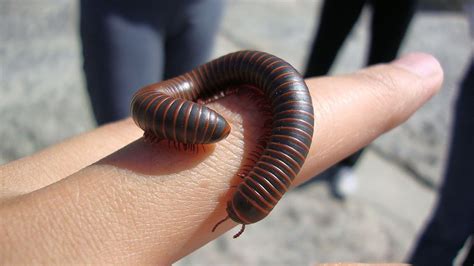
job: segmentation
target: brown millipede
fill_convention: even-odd
[[[302,77],[290,64],[279,58],[267,53],[255,51],[238,51],[224,56],[200,66],[193,70],[175,78],[147,86],[136,92],[132,100],[131,107],[132,116],[136,124],[143,129],[145,138],[155,142],[165,139],[180,143],[187,149],[195,149],[197,144],[213,143],[223,139],[230,133],[230,126],[224,118],[209,108],[197,102],[216,98],[222,95],[227,88],[245,85],[249,85],[257,89],[268,100],[271,116],[270,134],[254,153],[256,159],[253,164],[243,176],[243,180],[237,187],[232,197],[227,203],[227,217],[217,223],[212,230],[229,218],[243,226],[234,238],[238,237],[245,229],[245,225],[257,222],[267,216],[279,200],[288,189],[304,163],[312,141],[314,121],[312,102],[308,89]]]

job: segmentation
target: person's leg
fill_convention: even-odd
[[[317,32],[314,38],[309,55],[304,78],[325,75],[328,73],[336,57],[339,50],[359,17],[366,0],[356,0],[352,1],[336,0],[326,0],[323,4]],[[342,169],[340,163],[338,163],[312,180],[318,180],[322,179],[327,180],[331,194],[336,198],[342,199],[356,187],[353,185],[356,179],[345,178],[341,175],[343,172],[345,177],[354,177],[346,168]],[[346,183],[352,184],[349,186],[345,186]],[[349,182],[344,181],[349,180]]]
[[[474,173],[472,152],[474,147],[474,60],[462,84],[460,93],[458,96],[451,144],[447,166],[439,199],[434,214],[420,238],[410,260],[414,265],[450,265],[467,239],[474,231],[474,195],[473,191],[474,185]]]
[[[166,51],[165,78],[166,79],[182,74],[208,61],[211,54],[217,32],[219,27],[223,9],[224,1],[220,0],[209,0],[197,1],[185,0],[180,3],[179,11],[168,26],[167,31],[165,51]]]
[[[353,154],[339,162],[339,165],[342,166],[353,167],[357,162],[361,156],[364,150],[365,149],[361,149],[359,150]]]
[[[373,11],[371,27],[371,39],[368,62],[368,65],[379,63],[393,61],[396,57],[399,49],[406,32],[416,10],[417,0],[399,0],[395,1],[377,0],[371,0]]]
[[[474,265],[474,231],[472,235],[471,233],[471,239],[468,247],[468,251],[466,255],[462,264],[462,266],[470,266]]]
[[[309,56],[305,74],[303,75],[306,77],[318,76],[327,74],[340,48],[357,20],[366,1],[364,0],[353,0],[349,1],[343,0],[326,0],[323,5],[318,30],[313,42]]]
[[[371,40],[367,65],[385,62],[389,62],[395,59],[402,41],[416,8],[416,0],[410,0],[390,1],[382,0],[371,0],[372,8],[373,9],[371,31]],[[341,161],[338,165],[341,166],[353,167],[357,162],[363,153],[364,149],[362,149]]]
[[[150,83],[155,82],[161,78],[163,55],[162,41],[159,33],[146,24],[147,14],[151,11],[146,6],[136,5],[132,2],[114,2],[99,0],[80,0],[80,31],[84,61],[84,68],[88,90],[94,114],[99,125],[129,116],[129,105],[132,94],[140,87]]]

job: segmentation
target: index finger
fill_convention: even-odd
[[[76,258],[81,261],[159,262],[163,264],[173,262],[215,238],[233,226],[230,222],[222,225],[217,232],[212,233],[210,229],[225,214],[225,194],[236,169],[240,166],[243,146],[252,136],[243,137],[238,129],[230,141],[225,141],[202,163],[190,170],[175,173],[162,171],[163,165],[157,165],[154,159],[144,160],[136,159],[136,165],[140,165],[141,171],[134,171],[132,167],[123,167],[139,154],[155,156],[157,160],[163,160],[166,154],[156,154],[154,148],[137,142],[110,157],[107,164],[98,164],[83,170],[54,185],[24,197],[4,211],[3,215],[11,231],[16,232],[16,239],[30,238],[34,232],[34,239],[47,239],[53,237],[66,251],[61,254],[52,254],[50,250],[32,240],[23,245],[34,245],[42,253],[63,258]],[[393,64],[381,65],[348,76],[307,80],[311,90],[317,123],[310,154],[296,182],[302,182],[405,120],[440,88],[442,77],[442,70],[435,59],[426,55],[413,55]],[[14,220],[18,213],[27,213],[31,219],[38,222],[37,227],[46,227],[48,221],[54,221],[57,227],[46,230],[29,230],[28,220]],[[55,205],[54,214],[41,205],[60,200],[65,204]],[[151,178],[143,174],[143,170],[161,172]],[[81,235],[80,241],[71,243],[71,235]],[[66,227],[72,216],[78,226]],[[234,154],[231,160],[221,160],[225,154]],[[420,68],[428,68],[427,73],[419,72]],[[30,249],[23,249],[25,257]],[[414,61],[414,66],[410,65],[410,60]],[[169,159],[179,160],[178,156]]]

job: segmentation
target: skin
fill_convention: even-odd
[[[151,263],[163,265],[177,261],[235,226],[232,221],[226,221],[212,234],[211,229],[217,221],[226,216],[225,205],[232,193],[232,186],[240,181],[236,174],[255,145],[255,138],[261,134],[263,116],[247,94],[234,94],[209,105],[224,116],[233,128],[228,138],[196,154],[169,148],[166,142],[155,145],[146,144],[141,137],[142,131],[128,119],[104,126],[60,143],[30,156],[9,163],[0,167],[0,264],[35,263]],[[391,64],[374,66],[349,75],[308,79],[307,83],[312,94],[316,121],[314,139],[307,161],[295,181],[295,186],[316,175],[339,160],[371,142],[378,136],[402,123],[437,92],[442,83],[443,73],[439,64],[432,56],[424,54],[411,54]]]

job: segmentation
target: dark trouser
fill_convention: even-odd
[[[456,256],[465,243],[468,237],[474,234],[474,138],[474,60],[473,60],[462,84],[460,93],[457,100],[451,145],[445,174],[436,208],[432,217],[421,237],[412,255],[410,262],[416,265],[451,265]],[[474,260],[471,242],[470,257],[465,265],[473,265]]]
[[[326,0],[323,5],[321,17],[318,30],[312,46],[306,70],[305,77],[326,75],[333,63],[340,48],[356,22],[366,2],[371,4],[373,11],[371,29],[371,38],[369,54],[367,65],[392,61],[396,56],[402,41],[415,11],[416,7],[416,0],[399,0],[395,1],[379,0]],[[340,162],[338,166],[352,166],[356,163],[362,152],[361,150]]]
[[[88,90],[95,117],[99,125],[129,116],[129,105],[133,93],[142,86],[175,76],[186,72],[208,60],[222,12],[223,0],[175,0],[171,1],[161,0],[119,1],[96,0],[80,0],[80,31],[84,60],[84,68]]]

